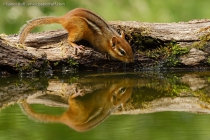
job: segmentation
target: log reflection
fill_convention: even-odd
[[[107,118],[110,114],[114,115],[129,114],[141,114],[168,111],[181,111],[195,113],[201,113],[210,114],[210,72],[184,72],[167,74],[144,72],[140,73],[110,73],[77,75],[68,77],[61,77],[45,79],[22,79],[17,82],[9,79],[6,83],[4,79],[0,85],[0,109],[9,106],[13,103],[18,103],[27,98],[27,100],[22,103],[23,110],[32,118],[42,121],[49,122],[57,122],[65,124],[78,131],[84,131],[92,128]],[[67,111],[59,116],[43,114],[39,114],[40,110],[33,109],[30,104],[43,104],[47,106],[65,107]],[[47,110],[46,108],[42,108],[43,110]]]

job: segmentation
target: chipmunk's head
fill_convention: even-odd
[[[127,63],[135,61],[134,60],[134,58],[133,53],[131,47],[127,41],[125,40],[125,36],[123,32],[122,31],[121,36],[116,36],[112,37],[111,41],[110,39],[111,46],[111,50],[110,48],[109,54],[113,57],[117,59]]]

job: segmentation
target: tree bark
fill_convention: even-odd
[[[8,35],[10,36],[2,35],[0,37],[0,70],[11,70],[16,72],[23,71],[31,71],[43,69],[57,68],[66,67],[64,66],[72,67],[78,64],[80,69],[121,69],[140,70],[144,69],[179,68],[193,68],[197,67],[202,68],[208,68],[210,61],[209,55],[210,51],[209,37],[210,35],[210,20],[194,20],[189,22],[169,23],[149,23],[129,21],[123,22],[122,21],[116,22],[110,22],[110,25],[119,32],[122,30],[125,32],[127,41],[131,44],[135,57],[134,63],[125,64],[116,60],[107,60],[105,56],[91,48],[85,42],[85,51],[81,52],[77,55],[73,54],[73,49],[66,40],[68,35],[64,29],[44,32],[40,33],[33,33],[29,34],[26,40],[26,45],[17,44],[19,35]]]

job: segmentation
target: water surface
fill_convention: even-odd
[[[0,78],[0,105],[1,109],[0,116],[0,139],[22,140],[35,139],[45,140],[48,139],[109,139],[155,139],[159,140],[178,139],[184,140],[189,139],[210,139],[209,104],[209,96],[210,72],[187,72],[155,73],[151,72],[131,73],[88,73],[80,73],[65,75],[60,74],[44,78],[40,76],[34,77],[28,77],[12,76]]]

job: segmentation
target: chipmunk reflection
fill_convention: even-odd
[[[65,124],[77,131],[85,131],[90,129],[97,125],[107,118],[110,114],[113,111],[128,100],[132,93],[133,87],[133,81],[126,79],[119,79],[121,80],[117,80],[106,82],[109,84],[105,84],[102,88],[95,90],[91,93],[89,94],[81,95],[76,93],[70,96],[68,100],[69,106],[68,110],[60,116],[57,116],[45,114],[39,114],[34,111],[27,102],[27,101],[22,102],[21,104],[26,114],[36,120],[38,120],[46,122],[57,122]]]

